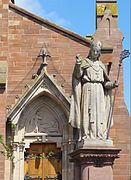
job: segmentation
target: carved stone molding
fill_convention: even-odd
[[[18,142],[14,142],[13,145],[13,151],[17,151],[18,145],[19,143]]]
[[[112,165],[111,166],[114,164],[114,160],[117,158],[119,158],[119,155],[118,155],[121,150],[116,148],[111,148],[107,147],[103,148],[104,147],[100,148],[102,147],[98,148],[88,148],[78,149],[73,152],[70,154],[71,158],[71,162],[74,162],[80,164],[92,165],[96,167],[100,167],[108,165]]]
[[[23,152],[24,151],[25,143],[20,143],[19,146],[19,152]]]
[[[16,142],[14,142],[13,145],[13,151],[17,151],[19,147],[19,152],[23,152],[25,145],[25,143],[20,142],[22,143]]]
[[[26,108],[24,112],[23,111],[18,122],[18,131],[24,128],[25,129],[25,133],[40,133],[55,134],[59,135],[62,133],[63,129],[63,124],[65,124],[66,118],[65,114],[64,113],[55,101],[54,101],[49,97],[45,95],[46,96],[41,96],[34,101],[28,106]]]

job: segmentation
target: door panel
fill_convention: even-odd
[[[28,176],[34,178],[42,178],[42,180],[44,180],[45,177],[49,177],[52,178],[57,177],[58,172],[62,173],[61,172],[61,152],[60,148],[58,148],[57,149],[56,144],[52,143],[48,143],[46,144],[31,144],[30,149],[27,149],[25,154],[26,154],[24,165],[24,168],[25,176]]]

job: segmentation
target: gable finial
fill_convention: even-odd
[[[40,53],[38,57],[41,57],[42,61],[41,66],[43,71],[44,70],[45,71],[48,64],[47,61],[47,57],[51,57],[49,53],[45,47],[42,47],[40,51]]]

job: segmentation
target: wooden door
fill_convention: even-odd
[[[58,173],[61,173],[61,152],[60,148],[57,148],[55,143],[39,144],[34,144],[36,143],[32,144],[31,143],[30,149],[27,149],[25,153],[24,170],[25,176],[33,178],[40,178],[43,180],[45,179],[43,178],[49,177],[47,178],[52,178],[57,177]]]

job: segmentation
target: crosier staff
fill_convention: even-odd
[[[110,127],[111,127],[112,119],[114,108],[114,107],[116,96],[117,91],[118,87],[115,87],[114,97],[113,100],[110,110],[108,118],[107,134],[107,139],[109,139]],[[128,57],[129,57],[129,56],[131,53],[130,54],[129,50],[123,50],[121,54],[120,53],[120,58],[118,68],[118,70],[116,82],[117,84],[119,79],[120,74],[120,70],[122,65],[123,60]]]

